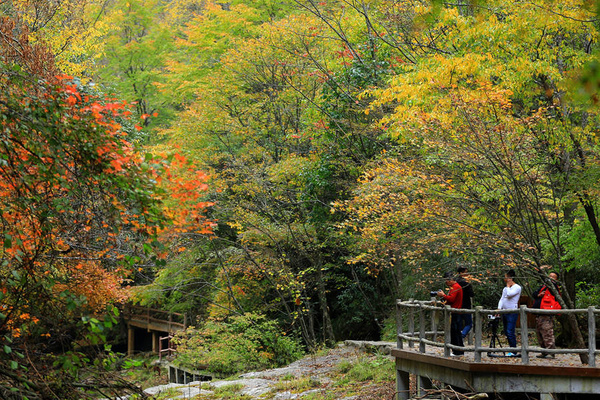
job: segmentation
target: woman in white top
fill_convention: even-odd
[[[517,309],[521,293],[521,286],[514,282],[515,272],[514,270],[508,270],[505,275],[504,278],[506,285],[503,289],[502,295],[498,304],[498,309],[502,310],[505,309]],[[504,333],[505,333],[510,347],[516,347],[517,344],[516,339],[516,324],[518,317],[518,313],[502,314],[503,319]],[[507,356],[517,356],[517,354],[508,352]]]

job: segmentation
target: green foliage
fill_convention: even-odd
[[[350,338],[379,338],[381,326],[389,311],[387,305],[394,300],[388,293],[388,289],[384,286],[387,279],[394,279],[388,276],[387,270],[380,279],[368,275],[363,269],[352,266],[356,270],[352,272],[359,278],[349,282],[340,280],[341,271],[336,271],[340,288],[336,293],[335,299],[331,301],[335,312],[332,317],[332,323],[339,337]]]
[[[345,374],[349,372],[352,368],[353,367],[353,363],[348,360],[342,360],[336,367],[337,371],[340,373]]]
[[[303,399],[308,400],[334,400],[339,398],[337,393],[324,393],[318,392],[316,393],[308,393],[307,395],[303,396]]]
[[[119,362],[117,365],[120,369],[118,372],[126,381],[131,382],[139,386],[143,389],[168,384],[168,373],[166,373],[166,369],[157,364],[158,358],[157,356],[151,357],[144,353],[131,357],[125,357],[124,355],[120,355]]]
[[[100,64],[98,75],[107,92],[115,93],[122,98],[136,106],[137,117],[144,120],[144,126],[155,124],[161,125],[168,124],[173,117],[174,106],[173,101],[162,89],[167,81],[165,71],[169,57],[175,53],[172,32],[161,20],[164,5],[159,1],[133,1],[118,1],[111,5],[103,15],[102,23],[107,27],[102,44],[104,62]]]
[[[166,390],[162,391],[157,395],[156,400],[167,400],[180,396],[182,392],[181,389],[175,388],[167,388]],[[133,400],[137,400],[138,398],[133,396]]]
[[[587,308],[591,306],[597,307],[600,302],[600,285],[597,281],[595,282],[583,281],[576,283],[576,308],[582,309],[583,308]]]
[[[336,382],[336,386],[342,387],[351,383],[371,381],[375,383],[389,382],[395,378],[395,363],[390,357],[380,356],[376,357],[362,358],[355,362],[343,362],[338,365],[338,372],[343,375]]]
[[[395,316],[384,319],[383,326],[381,336],[381,341],[397,342],[397,322]]]
[[[211,255],[210,248],[215,243],[208,240],[199,240],[191,242],[187,241],[172,243],[173,254],[167,261],[166,265],[158,271],[150,284],[133,288],[135,299],[142,305],[146,305],[168,311],[187,314],[190,319],[194,321],[197,317],[206,318],[208,306],[215,290],[211,283],[215,282],[218,266],[218,259],[206,255]]]
[[[576,269],[580,279],[588,280],[598,274],[597,271],[600,266],[600,246],[596,243],[596,238],[588,221],[579,218],[574,221],[573,225],[569,231],[565,233],[564,246],[565,247],[563,259],[568,263],[569,269]]]
[[[240,316],[234,316],[225,321],[207,321],[201,329],[188,328],[184,333],[178,334],[174,341],[179,346],[175,364],[195,369],[203,367],[209,371],[220,376],[227,376],[244,371],[257,370],[285,365],[299,358],[302,354],[302,350],[299,344],[295,339],[285,336],[275,322],[268,320],[263,316],[252,314],[247,314]]]

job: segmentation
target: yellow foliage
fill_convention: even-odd
[[[460,115],[452,104],[451,95],[469,103],[490,103],[506,111],[513,109],[513,99],[517,98],[527,107],[533,106],[531,102],[535,95],[547,95],[554,98],[553,104],[558,105],[560,101],[560,93],[568,89],[569,78],[567,72],[581,67],[591,57],[579,43],[597,40],[598,32],[592,23],[594,16],[582,1],[546,3],[524,7],[521,3],[499,0],[488,4],[489,12],[481,10],[474,17],[461,15],[456,8],[443,8],[435,28],[448,31],[447,35],[436,44],[440,48],[449,50],[421,58],[416,65],[406,65],[392,80],[389,87],[370,91],[364,94],[374,97],[370,110],[389,104],[394,104],[394,113],[383,118],[380,123],[388,128],[391,135],[404,140],[414,135],[426,134],[422,130],[433,125],[439,131],[447,131],[452,129]]]
[[[57,66],[67,74],[87,80],[93,72],[93,67],[101,53],[102,44],[100,40],[109,28],[96,20],[103,11],[104,0],[68,0],[57,2],[34,0],[11,1],[12,8],[7,11],[23,21],[31,31],[30,39],[32,43],[41,42],[50,48],[55,56]]]

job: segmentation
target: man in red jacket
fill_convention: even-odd
[[[461,308],[463,299],[463,290],[459,283],[457,283],[454,276],[451,272],[447,272],[444,276],[446,280],[446,285],[450,288],[447,296],[442,289],[438,292],[438,296],[444,299],[451,308]],[[461,320],[458,314],[451,313],[451,344],[457,346],[464,347],[461,331]],[[453,350],[451,354],[454,356],[459,356],[465,353],[461,351]]]

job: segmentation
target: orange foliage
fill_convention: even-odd
[[[3,314],[8,315],[0,324],[17,336],[23,333],[23,315],[35,313],[27,305],[44,297],[37,311],[46,304],[61,305],[66,291],[74,298],[85,298],[85,309],[89,312],[98,312],[111,302],[124,301],[127,295],[123,287],[124,280],[136,265],[123,264],[128,256],[149,257],[159,232],[165,240],[183,232],[210,233],[211,224],[204,215],[204,209],[211,204],[200,200],[206,188],[207,175],[195,170],[182,156],[175,156],[173,161],[139,155],[115,117],[125,118],[126,104],[83,96],[67,75],[58,77],[55,85],[42,85],[31,87],[20,81],[16,83],[0,75],[0,83],[10,88],[0,95],[0,115],[6,116],[0,124],[6,138],[4,145],[0,147],[0,159],[10,162],[0,164],[0,232],[4,241],[0,254],[5,263],[0,268],[0,275],[4,281],[18,275],[5,289]],[[33,299],[23,299],[22,294],[33,283],[41,285],[42,291],[32,294]],[[165,258],[155,249],[158,258]],[[156,186],[161,180],[163,188]],[[28,113],[37,116],[30,119]]]
[[[127,292],[123,290],[123,278],[118,271],[108,271],[97,261],[90,260],[90,261],[85,260],[72,265],[66,266],[64,273],[69,275],[67,280],[63,283],[56,284],[53,289],[58,294],[62,292],[67,291],[79,296],[85,296],[87,301],[87,305],[92,312],[102,312],[105,308],[106,304],[113,302],[124,302],[127,298]]]
[[[181,233],[208,234],[212,234],[212,229],[215,225],[214,221],[207,219],[205,215],[206,208],[212,206],[213,203],[202,200],[208,188],[207,182],[209,178],[205,173],[196,169],[185,157],[178,153],[173,154],[173,160],[167,169],[165,175],[168,179],[162,183],[171,201],[167,201],[167,207],[166,211],[173,223],[169,230],[163,232],[167,238]]]

